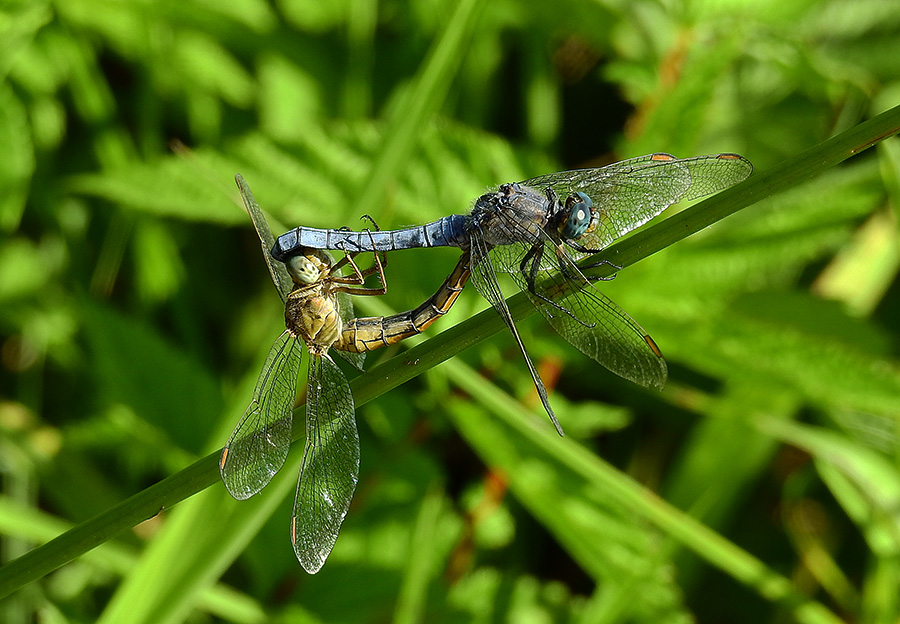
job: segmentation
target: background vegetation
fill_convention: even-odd
[[[0,530],[4,563],[220,449],[247,403],[261,364],[283,316],[232,179],[242,172],[264,208],[282,225],[352,226],[367,212],[384,228],[422,222],[466,208],[488,186],[572,166],[591,166],[658,150],[682,156],[739,151],[763,171],[900,102],[900,14],[891,0],[782,2],[521,0],[329,1],[117,2],[111,0],[5,1],[0,27],[0,464]],[[335,551],[318,576],[305,575],[289,549],[288,520],[299,451],[260,497],[237,504],[218,483],[0,601],[0,621],[85,622],[687,622],[834,621],[897,622],[900,617],[900,398],[897,198],[900,149],[895,138],[813,179],[805,180],[620,273],[604,290],[646,327],[666,354],[672,379],[662,394],[619,380],[574,350],[535,317],[520,328],[548,384],[567,438],[555,437],[509,335],[501,334],[360,408],[361,482]],[[433,291],[456,261],[453,250],[421,250],[391,256],[386,297],[357,303],[364,314],[411,308]],[[435,331],[470,317],[486,304],[469,291]]]

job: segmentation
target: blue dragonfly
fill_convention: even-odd
[[[609,246],[615,240],[650,220],[674,203],[710,195],[746,179],[752,171],[752,164],[740,155],[727,153],[680,159],[665,153],[655,153],[596,168],[563,171],[503,185],[477,199],[469,215],[454,214],[421,226],[374,232],[370,236],[343,230],[298,227],[278,237],[270,253],[276,260],[287,261],[301,248],[359,251],[387,251],[419,247],[454,246],[470,253],[472,283],[502,317],[522,353],[543,405],[559,433],[563,432],[549,402],[545,388],[519,336],[496,276],[507,272],[559,334],[578,349],[618,375],[646,387],[664,387],[668,371],[659,347],[635,320],[593,286],[597,278],[586,277],[582,270],[605,262],[579,266],[577,262]]]

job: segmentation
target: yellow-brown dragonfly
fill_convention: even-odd
[[[454,271],[431,298],[415,309],[389,317],[353,318],[349,295],[378,295],[386,292],[382,258],[375,252],[373,266],[360,271],[350,253],[334,264],[328,253],[308,248],[284,264],[271,258],[269,251],[275,243],[267,223],[245,180],[239,174],[235,179],[259,237],[270,274],[285,305],[286,328],[271,348],[255,387],[250,405],[233,431],[220,456],[220,474],[231,495],[240,501],[257,493],[268,484],[286,460],[292,437],[292,414],[302,353],[301,340],[310,353],[306,407],[306,441],[290,526],[293,547],[298,560],[309,573],[317,572],[330,554],[351,501],[358,481],[360,454],[353,399],[347,379],[328,354],[329,349],[336,349],[360,370],[366,351],[392,344],[424,330],[451,308],[469,277],[469,252],[463,254]],[[366,278],[377,274],[380,285],[374,289],[365,286]],[[341,270],[349,266],[351,274],[342,277]]]

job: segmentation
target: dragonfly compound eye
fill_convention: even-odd
[[[585,233],[591,223],[593,202],[588,195],[582,192],[577,192],[566,199],[566,208],[568,216],[561,229],[561,234],[564,239],[577,239]]]
[[[307,284],[311,284],[315,282],[319,279],[321,272],[317,265],[304,255],[297,255],[288,260],[286,264],[288,272],[292,278],[296,283]]]

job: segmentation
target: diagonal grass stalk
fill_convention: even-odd
[[[755,174],[745,181],[635,234],[605,251],[604,257],[622,267],[630,265],[766,197],[797,185],[878,143],[900,132],[900,106],[896,106],[766,171]],[[41,578],[59,567],[161,511],[210,486],[218,480],[218,451],[201,459],[183,470],[144,490],[0,568],[0,598],[5,597],[28,583]],[[361,405],[383,394],[500,331],[505,326],[493,310],[486,310],[397,356],[354,380],[352,388],[357,405]],[[509,308],[515,318],[522,318],[535,311],[525,295],[521,294],[509,299]],[[770,595],[766,582],[762,587],[764,595]],[[294,422],[303,423],[299,416]]]

